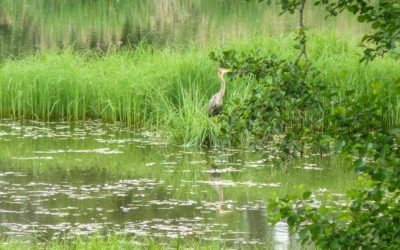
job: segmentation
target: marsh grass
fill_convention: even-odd
[[[218,65],[209,59],[209,52],[218,50],[231,49],[247,50],[252,49],[259,49],[262,53],[275,54],[283,58],[294,58],[297,52],[293,47],[292,36],[268,38],[254,38],[250,40],[226,44],[223,48],[213,45],[205,49],[193,48],[169,48],[157,49],[151,46],[141,45],[133,49],[110,49],[107,53],[97,54],[91,52],[79,53],[68,50],[58,52],[50,51],[19,59],[8,59],[0,64],[0,116],[4,118],[41,120],[46,121],[60,120],[71,121],[98,119],[111,123],[121,122],[131,127],[162,131],[167,134],[175,143],[191,145],[219,144],[217,118],[211,119],[206,116],[206,106],[209,99],[219,88],[216,70]],[[332,34],[321,34],[317,32],[310,35],[309,53],[316,66],[322,71],[321,78],[331,87],[337,89],[340,95],[344,96],[346,90],[353,89],[359,94],[369,93],[372,83],[387,91],[385,113],[391,123],[399,123],[400,108],[399,101],[391,92],[399,83],[400,63],[387,58],[377,60],[367,65],[359,63],[357,40],[338,38]],[[242,98],[249,93],[250,87],[253,83],[251,79],[228,80],[228,88],[225,104],[236,98]]]
[[[55,250],[70,249],[74,249],[78,250],[83,249],[103,250],[116,249],[147,249],[151,250],[172,249],[205,249],[214,250],[226,248],[226,244],[221,238],[221,241],[208,241],[184,239],[167,239],[159,240],[149,237],[135,237],[119,236],[115,234],[111,234],[105,237],[100,235],[85,236],[77,237],[71,240],[64,240],[44,241],[36,238],[33,243],[28,243],[20,241],[7,241],[0,245],[0,249],[8,250],[19,249],[35,250],[44,249]]]

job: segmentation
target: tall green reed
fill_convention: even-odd
[[[68,50],[58,52],[50,51],[19,59],[8,59],[0,64],[0,116],[4,118],[73,121],[89,119],[98,119],[112,123],[121,122],[134,128],[150,129],[168,133],[174,141],[181,144],[196,145],[206,144],[216,145],[221,143],[218,138],[218,124],[215,119],[207,118],[206,107],[209,98],[220,88],[216,72],[218,66],[207,57],[210,51],[229,49],[247,50],[257,48],[263,53],[275,54],[283,58],[295,58],[296,50],[290,48],[293,44],[291,36],[269,38],[259,38],[227,44],[222,48],[212,44],[206,49],[192,48],[179,49],[175,48],[156,49],[150,46],[140,46],[134,49],[111,50],[105,54],[79,53]],[[309,53],[316,66],[322,70],[321,78],[338,91],[340,96],[344,96],[346,90],[353,89],[359,94],[371,92],[371,82],[388,90],[394,89],[399,83],[400,63],[387,59],[379,59],[367,65],[359,64],[358,50],[355,40],[345,40],[330,34],[322,34],[317,32],[310,35]],[[250,79],[228,80],[227,94],[224,102],[229,105],[230,100],[243,97],[249,93],[252,84],[256,84]],[[399,100],[388,91],[386,115],[390,118],[391,123],[399,123]]]

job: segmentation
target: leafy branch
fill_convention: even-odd
[[[372,28],[372,33],[364,35],[361,41],[364,47],[364,54],[361,61],[371,61],[380,56],[383,56],[388,53],[392,53],[393,57],[398,59],[400,56],[400,52],[398,48],[400,40],[400,0],[381,0],[377,1],[365,0],[320,0],[315,1],[315,5],[320,5],[325,7],[330,16],[336,16],[341,12],[346,10],[357,16],[357,20],[362,23],[370,23]]]
[[[335,0],[312,0],[314,5],[324,7],[327,13],[327,17],[331,16],[335,16],[344,11],[348,11],[357,17],[358,22],[370,24],[372,29],[371,33],[364,35],[361,41],[364,51],[361,62],[368,62],[373,60],[386,54],[390,54],[393,58],[398,59],[400,58],[400,52],[399,48],[400,38],[400,0]],[[281,5],[282,13],[287,12],[294,14],[295,10],[300,10],[300,20],[302,18],[304,10],[305,0],[277,0]],[[300,24],[299,37],[304,38],[302,28],[305,27]],[[266,0],[257,0],[260,2],[271,2]],[[299,43],[301,47],[303,42],[300,38]]]

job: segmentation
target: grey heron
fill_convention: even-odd
[[[213,116],[220,114],[222,110],[223,104],[223,99],[225,92],[225,85],[224,74],[232,71],[232,70],[225,68],[219,68],[218,71],[218,76],[220,80],[220,90],[214,95],[212,97],[209,101],[207,110],[210,117]]]

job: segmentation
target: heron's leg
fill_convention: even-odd
[[[214,116],[213,115],[212,119],[214,123],[219,123],[220,121],[220,116],[218,115]]]

